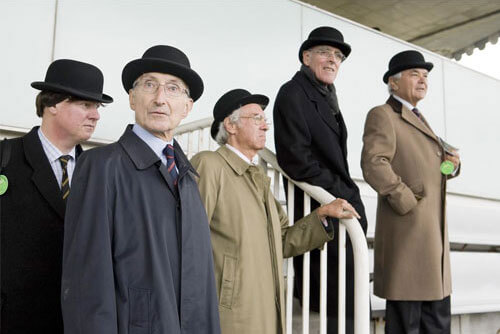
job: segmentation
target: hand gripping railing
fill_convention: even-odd
[[[346,228],[350,237],[353,249],[355,278],[354,287],[355,304],[354,317],[354,326],[355,334],[369,334],[369,272],[367,243],[363,232],[359,223],[353,219],[341,219],[339,227],[339,233],[335,237],[339,239],[339,268],[338,333],[345,334],[345,270]],[[290,225],[294,223],[294,187],[297,186],[304,191],[304,216],[310,212],[310,201],[311,197],[323,205],[329,203],[335,199],[331,194],[319,187],[292,180],[280,168],[274,154],[266,148],[259,152],[261,164],[266,170],[273,169],[272,188],[275,197],[280,198],[280,173],[289,180],[288,187],[287,211]],[[177,128],[175,132],[177,138],[189,158],[198,152],[205,149],[211,150],[218,146],[210,137],[209,128],[213,120],[209,118],[185,124]],[[320,334],[326,333],[326,317],[327,247],[322,248],[320,258]],[[302,317],[302,333],[309,334],[309,253],[304,254]],[[286,334],[292,334],[293,276],[293,263],[291,259],[286,261],[287,293],[286,304]]]
[[[355,278],[354,287],[355,304],[354,315],[354,329],[356,334],[369,334],[369,276],[368,249],[365,236],[359,223],[354,219],[340,219],[339,235],[334,237],[339,238],[339,277],[338,281],[339,287],[338,319],[339,333],[345,333],[345,259],[346,239],[345,234],[346,228],[350,237],[353,249]],[[290,181],[288,185],[288,210],[289,223],[293,224],[293,213],[294,193],[292,183],[304,191],[304,216],[308,213],[311,197],[323,205],[335,200],[335,197],[322,188],[302,182],[295,181],[289,178],[278,165],[275,155],[266,148],[259,152],[259,156]],[[320,258],[320,333],[326,333],[326,271],[327,247],[322,248]],[[309,254],[305,254],[304,259],[304,285],[308,286],[303,288],[303,333],[308,333],[308,317],[309,307],[308,303],[309,297]],[[293,280],[287,279],[287,333],[291,333],[291,309],[293,290]],[[288,277],[293,276],[292,266],[287,265]]]

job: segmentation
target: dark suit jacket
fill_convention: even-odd
[[[10,161],[3,173],[9,179],[9,187],[4,195],[0,197],[2,207],[1,218],[1,264],[2,324],[1,333],[63,333],[60,300],[60,285],[65,207],[58,184],[38,136],[38,127],[34,127],[29,133],[22,137],[9,140],[12,149]],[[81,152],[81,148],[77,147],[77,153]]]
[[[362,228],[366,233],[367,223],[363,204],[361,200],[358,187],[350,177],[347,160],[347,130],[342,115],[334,116],[324,96],[322,96],[302,72],[297,72],[291,80],[283,85],[278,93],[274,107],[274,130],[277,160],[282,169],[293,179],[306,182],[323,188],[336,197],[344,198],[350,202],[362,217],[360,221]],[[338,248],[338,242],[335,238],[328,246],[328,315],[335,316],[337,312],[337,290],[338,264],[337,260]],[[311,252],[311,306],[312,310],[318,310],[319,296],[319,252]],[[353,267],[352,252],[348,243],[349,248],[346,254],[347,278],[347,318],[352,320],[353,312]],[[303,192],[295,187],[295,220],[303,216]],[[301,296],[302,272],[302,259],[296,258],[294,262],[296,273],[296,295]],[[352,321],[348,321],[346,328],[349,334],[352,330]],[[319,205],[312,200],[312,210]],[[338,230],[338,224],[334,224],[336,234]],[[336,326],[330,322],[329,327]]]

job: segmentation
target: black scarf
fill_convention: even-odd
[[[323,96],[324,96],[332,112],[335,116],[340,113],[336,91],[334,84],[328,85],[319,82],[315,76],[313,72],[308,66],[302,65],[300,71],[306,75],[313,85],[319,92]]]

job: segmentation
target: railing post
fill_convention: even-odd
[[[286,260],[287,262],[287,286],[286,309],[286,334],[292,334],[293,326],[293,298],[294,278],[293,259],[291,258]],[[287,211],[289,226],[292,226],[294,223],[294,185],[292,182],[288,182]]]
[[[310,296],[310,253],[308,252],[303,255],[303,275],[302,298],[302,334],[309,334],[309,328]],[[304,191],[304,205],[303,209],[304,217],[310,213],[310,197]]]
[[[345,256],[346,250],[346,233],[345,226],[341,223],[339,223],[338,248],[338,334],[345,334],[345,304],[346,274],[346,260]]]
[[[327,328],[327,260],[328,248],[326,243],[320,253],[320,334],[326,334]]]

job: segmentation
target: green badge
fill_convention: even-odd
[[[452,174],[455,168],[453,163],[451,161],[447,160],[441,163],[440,170],[442,174],[447,175],[448,175]]]
[[[8,180],[6,176],[4,175],[0,175],[0,195],[3,195],[6,191],[8,187]]]

